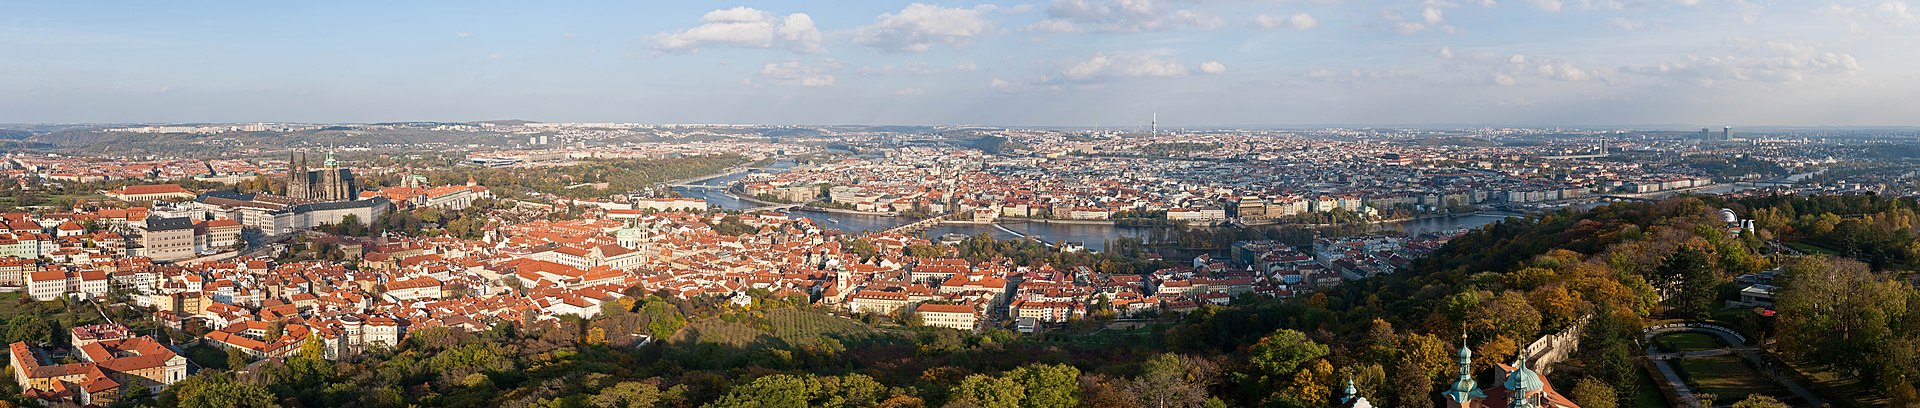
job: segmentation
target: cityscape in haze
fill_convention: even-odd
[[[1920,23],[1907,0],[1792,2],[1693,0],[1039,0],[1022,2],[157,3],[10,3],[0,7],[0,339],[8,348],[0,406],[91,407],[1530,407],[1920,407],[1920,98]]]

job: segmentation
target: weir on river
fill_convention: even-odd
[[[1029,239],[1043,244],[1048,247],[1052,247],[1055,245],[1045,240],[1035,237],[1031,237],[1027,235],[1011,230],[1000,224],[996,223],[991,225],[999,230],[1012,235],[1021,239]]]

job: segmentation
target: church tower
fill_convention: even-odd
[[[1371,402],[1364,397],[1359,395],[1357,388],[1352,377],[1349,376],[1343,393],[1343,397],[1339,400],[1338,408],[1374,408]]]
[[[311,178],[306,166],[304,153],[296,152],[290,154],[285,195],[290,198],[305,199],[311,195]]]
[[[1467,407],[1477,401],[1485,398],[1484,392],[1479,389],[1472,376],[1472,352],[1467,345],[1466,333],[1461,334],[1461,345],[1457,353],[1457,361],[1459,374],[1451,389],[1442,393],[1446,399],[1447,407]]]
[[[1535,401],[1541,398],[1541,391],[1544,387],[1541,377],[1535,372],[1527,367],[1525,354],[1523,350],[1517,357],[1514,370],[1508,374],[1504,386],[1507,390],[1509,397],[1508,408],[1532,408],[1540,406]]]

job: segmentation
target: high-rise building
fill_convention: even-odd
[[[333,156],[329,151],[321,169],[309,169],[305,153],[296,153],[290,159],[286,192],[286,196],[300,200],[323,201],[351,201],[357,199],[358,194],[354,178],[350,169],[341,168]]]
[[[1731,130],[1731,126],[1723,126],[1722,140],[1732,140]]]

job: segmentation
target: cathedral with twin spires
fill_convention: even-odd
[[[326,202],[337,201],[352,201],[358,198],[358,193],[354,178],[350,169],[342,168],[329,151],[320,169],[309,169],[306,153],[295,153],[290,157],[286,190],[286,197],[298,200]]]

